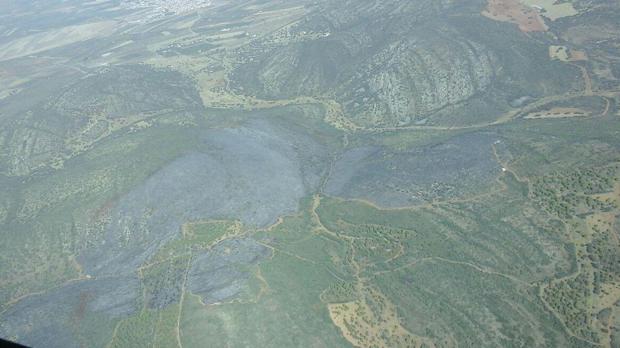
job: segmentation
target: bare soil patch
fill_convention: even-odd
[[[518,0],[489,0],[486,8],[482,13],[484,16],[494,20],[517,24],[519,28],[522,32],[541,32],[549,30],[539,12],[532,8],[524,5]]]

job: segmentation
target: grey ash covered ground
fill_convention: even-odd
[[[4,313],[0,328],[3,338],[19,337],[19,341],[33,347],[80,347],[86,344],[97,346],[104,345],[109,338],[108,334],[112,331],[115,321],[126,317],[138,311],[139,305],[137,295],[140,289],[140,284],[137,276],[133,275],[110,277],[94,280],[75,281],[65,286],[48,291],[44,294],[31,296],[21,301]],[[97,328],[88,328],[94,324]]]
[[[2,316],[13,324],[0,328],[9,338],[16,334],[22,342],[37,346],[55,330],[69,325],[59,320],[54,325],[42,323],[55,315],[70,317],[77,304],[68,299],[60,302],[56,299],[66,296],[83,299],[86,312],[112,320],[134,313],[141,293],[136,270],[168,242],[180,236],[180,227],[184,222],[208,218],[239,220],[249,227],[259,228],[274,223],[278,217],[295,212],[298,208],[300,199],[316,189],[320,179],[329,164],[326,148],[307,134],[283,134],[281,127],[271,126],[267,121],[248,121],[242,127],[209,130],[204,133],[199,148],[181,156],[159,170],[116,202],[99,242],[82,251],[78,258],[86,274],[94,279],[76,282],[60,288],[56,291],[22,301]],[[221,243],[214,249],[196,256],[188,276],[190,290],[203,297],[205,303],[218,302],[235,298],[247,285],[248,271],[246,267],[269,254],[269,250],[250,239],[237,239]],[[154,308],[161,308],[178,300],[184,273],[183,269],[173,267],[170,271],[171,278],[155,286],[147,296],[147,306]],[[59,330],[56,335],[58,341],[49,342],[50,346],[62,347],[77,344],[72,333]],[[46,314],[37,321],[31,330],[27,325],[39,311]],[[106,285],[115,289],[115,293],[105,293]]]
[[[609,1],[570,1],[582,15],[548,21],[549,32],[521,32],[517,26],[483,16],[485,0],[218,0],[0,1],[0,44],[8,53],[0,58],[0,336],[36,347],[197,346],[398,346],[463,346],[618,347],[620,310],[617,299],[609,301],[620,283],[617,266],[618,200],[618,108],[619,90],[617,6]],[[585,109],[583,117],[539,119],[524,117],[529,113],[576,107]],[[585,60],[561,61],[549,56],[549,47],[560,45]]]
[[[225,240],[212,249],[196,257],[188,274],[189,290],[193,293],[201,296],[203,303],[208,304],[219,303],[231,300],[248,288],[248,282],[251,272],[248,266],[258,263],[262,259],[271,255],[271,250],[250,238]]]
[[[321,152],[321,146],[308,135],[299,134],[295,137],[297,144],[275,132],[266,122],[254,122],[243,127],[207,131],[204,135],[202,149],[183,155],[151,176],[143,183],[120,199],[113,210],[99,246],[87,250],[78,257],[87,273],[94,275],[107,275],[131,272],[145,261],[167,242],[178,236],[182,222],[200,219],[224,219],[239,220],[248,226],[263,227],[275,222],[278,217],[296,211],[299,200],[316,188],[320,175],[328,165],[327,160],[319,167],[306,168],[309,160],[301,151],[312,148]],[[127,233],[127,231],[140,231],[140,233]],[[316,150],[314,155],[320,155]]]
[[[345,151],[336,163],[325,189],[327,194],[349,198],[365,199],[386,207],[399,207],[412,205],[439,199],[453,198],[474,193],[494,179],[501,171],[501,167],[494,156],[492,146],[500,138],[492,133],[475,132],[458,136],[444,142],[398,151],[385,147],[360,147]]]

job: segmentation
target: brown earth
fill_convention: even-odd
[[[569,54],[570,58],[569,57],[570,61],[584,61],[588,60],[588,57],[585,51],[571,49]]]
[[[537,11],[522,4],[517,0],[489,0],[486,9],[481,14],[486,17],[495,20],[517,24],[519,28],[522,32],[538,32],[547,31],[548,29],[543,19]]]

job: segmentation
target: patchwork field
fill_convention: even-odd
[[[560,2],[553,0],[519,0],[524,4],[530,7],[541,10],[542,15],[554,21],[560,18],[572,16],[576,15],[579,13],[574,7],[571,1]]]

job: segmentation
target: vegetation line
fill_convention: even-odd
[[[279,252],[298,259],[307,262],[314,264],[317,264],[317,262],[313,260],[305,258],[299,255],[283,250],[268,244],[261,241],[256,241],[257,243],[266,247],[272,249],[272,252],[278,251]]]
[[[106,348],[110,348],[114,342],[114,339],[115,341],[117,335],[118,329],[121,323],[121,320],[119,320],[116,324],[114,328],[112,336],[109,342],[106,346]]]
[[[181,290],[181,297],[179,303],[179,309],[177,319],[177,328],[176,337],[179,348],[182,348],[181,333],[181,324],[180,326],[183,305],[186,289],[186,285],[192,257],[191,252],[186,266],[186,268]]]

